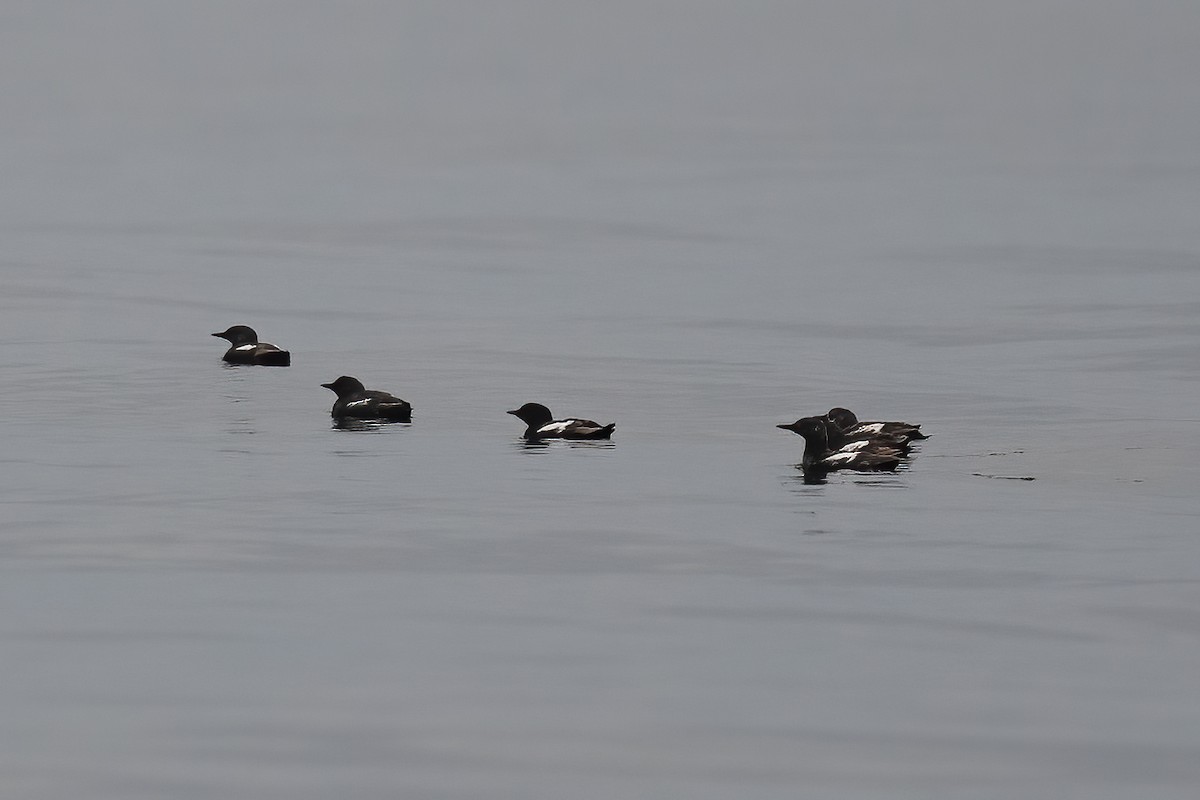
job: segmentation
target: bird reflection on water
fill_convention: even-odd
[[[511,441],[514,448],[521,451],[539,453],[562,448],[588,450],[610,450],[616,447],[616,442],[609,440],[583,440],[561,439],[537,439],[529,440],[522,437]]]

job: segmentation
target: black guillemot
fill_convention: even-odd
[[[806,472],[821,473],[845,469],[860,471],[894,471],[899,465],[904,453],[895,447],[866,440],[852,442],[840,449],[830,450],[825,420],[818,417],[806,417],[789,424],[778,424],[779,428],[791,431],[805,438],[806,444],[800,467]]]
[[[335,381],[320,385],[335,392],[338,396],[331,410],[332,417],[338,420],[382,420],[404,422],[411,422],[412,408],[409,403],[387,392],[375,390],[367,390],[358,379],[348,376],[341,376]]]
[[[555,421],[551,412],[546,406],[536,403],[527,403],[519,408],[506,412],[520,418],[528,426],[523,437],[528,440],[536,440],[556,438],[561,439],[609,439],[615,429],[615,423],[603,425],[590,420],[575,418],[568,418]]]
[[[860,422],[854,412],[844,408],[834,407],[824,417],[832,422],[849,438],[860,438],[864,436],[889,436],[906,441],[925,439],[929,437],[920,431],[920,425],[903,422]]]
[[[211,334],[212,336],[228,340],[232,344],[223,357],[224,361],[231,364],[274,366],[290,366],[290,353],[271,344],[259,342],[257,334],[252,328],[244,325],[233,325],[225,331]]]

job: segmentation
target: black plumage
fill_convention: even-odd
[[[223,357],[224,361],[231,364],[273,366],[290,366],[290,353],[271,344],[258,341],[258,336],[254,329],[244,325],[233,325],[225,331],[211,334],[212,336],[225,339],[232,344]]]
[[[577,418],[568,418],[554,421],[551,411],[545,406],[538,403],[527,403],[519,408],[506,412],[521,419],[527,427],[523,437],[528,440],[536,440],[556,438],[563,439],[609,439],[615,429],[615,422],[605,425],[589,420]]]
[[[411,422],[412,406],[407,402],[387,392],[376,390],[367,390],[358,379],[348,376],[341,376],[335,381],[320,385],[335,392],[337,397],[330,414],[337,420],[380,420],[404,422]]]

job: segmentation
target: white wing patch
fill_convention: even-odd
[[[554,421],[540,427],[537,431],[538,434],[547,434],[562,433],[571,427],[575,420],[562,420],[560,421]]]
[[[260,345],[253,343],[250,344],[245,344],[235,347],[234,350],[239,351],[253,351]]]
[[[837,451],[843,453],[856,452],[866,447],[872,443],[868,438],[847,443]]]
[[[839,465],[847,463],[851,461],[857,456],[856,452],[839,451],[824,458],[822,462],[832,465]]]
[[[357,400],[346,403],[345,407],[348,408],[367,405],[372,401],[369,399],[360,399],[362,400]]]

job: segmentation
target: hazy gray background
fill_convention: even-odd
[[[1200,505],[1194,453],[1200,445],[1200,5],[1126,2],[948,3],[292,3],[8,2],[0,12],[0,794],[25,798],[997,798],[1193,798],[1200,783]],[[905,472],[802,485],[797,470],[802,441],[772,426],[835,406],[922,423],[932,435]],[[355,433],[331,429],[326,382],[345,372],[413,402],[415,423]],[[619,426],[611,446],[522,447],[508,409],[529,400]],[[216,331],[241,322],[294,353],[288,370],[222,367]]]

